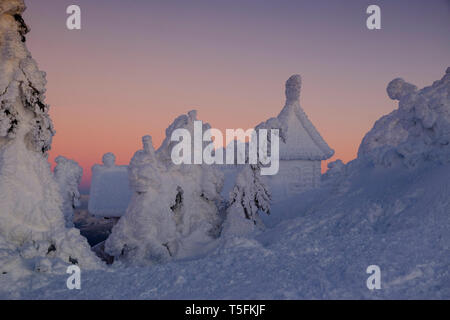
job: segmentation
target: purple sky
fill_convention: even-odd
[[[400,76],[422,88],[441,77],[450,63],[450,0],[328,1],[245,0],[171,1],[131,0],[28,0],[25,18],[32,30],[28,38],[28,46],[41,69],[47,72],[48,86],[47,98],[57,130],[50,159],[61,154],[78,161],[85,170],[83,186],[89,186],[91,164],[100,162],[102,154],[110,151],[116,153],[119,163],[126,163],[140,146],[140,136],[151,133],[157,148],[163,137],[164,130],[176,116],[194,108],[199,111],[199,117],[217,128],[248,128],[279,113],[284,101],[283,83],[291,74],[300,73],[303,78],[301,104],[313,122],[336,153],[336,157],[347,161],[354,158],[361,139],[379,117],[391,111],[396,105],[386,96],[385,89],[389,81]],[[65,28],[66,9],[69,4],[78,4],[82,10],[82,31],[70,31]],[[366,9],[371,3],[381,6],[382,30],[371,31],[366,28]]]

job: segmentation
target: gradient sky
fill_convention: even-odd
[[[102,155],[107,152],[116,153],[118,164],[128,164],[134,152],[141,148],[141,136],[150,133],[157,148],[164,137],[164,130],[175,117],[192,109],[197,109],[199,118],[222,130],[226,128],[250,128],[272,116],[276,116],[284,104],[284,83],[291,74],[300,73],[303,79],[301,105],[329,145],[337,151],[335,157],[348,161],[355,157],[361,139],[379,117],[395,109],[395,103],[387,97],[385,89],[390,80],[399,76],[421,88],[441,78],[450,62],[450,0],[417,1],[413,0],[365,1],[360,0],[330,1],[244,0],[173,1],[131,0],[28,0],[25,20],[32,30],[27,39],[28,47],[42,70],[47,72],[47,102],[57,131],[50,154],[50,162],[59,154],[74,159],[84,168],[82,187],[85,191],[89,187],[92,164],[101,162]],[[66,8],[71,4],[80,5],[82,12],[82,31],[66,30]],[[366,28],[366,7],[371,4],[381,5],[382,30],[371,31]]]

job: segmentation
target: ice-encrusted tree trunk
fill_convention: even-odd
[[[55,160],[57,164],[54,170],[54,175],[59,187],[63,202],[63,211],[66,227],[74,227],[73,221],[74,209],[80,205],[80,193],[78,187],[81,181],[83,170],[74,160],[68,159],[62,156],[58,156]]]
[[[0,274],[4,276],[16,273],[29,272],[33,270],[45,272],[63,272],[67,264],[76,263],[85,268],[98,267],[98,259],[93,255],[87,242],[76,229],[66,229],[62,208],[62,201],[57,184],[50,169],[46,154],[50,147],[54,132],[52,123],[48,113],[49,106],[44,103],[46,81],[44,72],[40,71],[25,45],[25,35],[29,30],[21,17],[25,7],[23,0],[0,0]]]

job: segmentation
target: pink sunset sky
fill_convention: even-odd
[[[60,155],[76,160],[84,169],[82,186],[85,191],[90,183],[92,164],[100,163],[103,153],[114,152],[118,164],[128,164],[135,151],[141,148],[141,136],[151,134],[156,148],[162,142],[167,127],[175,117],[192,109],[197,109],[199,118],[222,130],[226,128],[249,128],[279,113],[284,103],[284,83],[291,74],[300,73],[303,79],[301,102],[303,108],[324,138],[337,153],[331,160],[339,158],[346,162],[354,158],[361,140],[377,119],[395,109],[395,103],[387,97],[385,89],[390,80],[400,76],[421,88],[441,78],[450,63],[450,4],[444,0],[420,1],[301,1],[260,1],[252,0],[230,1],[162,1],[76,0],[72,1],[28,0],[25,20],[32,29],[27,39],[28,47],[42,70],[47,72],[47,101],[56,131],[49,161]],[[82,9],[82,30],[72,31],[66,29],[66,7],[77,3]],[[369,4],[378,4],[382,11],[382,30],[371,31],[366,28],[366,9]]]

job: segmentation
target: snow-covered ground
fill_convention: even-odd
[[[415,170],[394,168],[367,168],[364,175],[328,184],[322,189],[309,192],[274,206],[271,216],[264,218],[267,227],[265,231],[248,238],[238,238],[224,242],[218,241],[216,249],[208,256],[144,268],[111,267],[106,271],[82,271],[82,290],[68,290],[65,283],[67,275],[40,275],[28,278],[19,292],[2,292],[0,298],[79,299],[286,299],[401,298],[450,299],[450,165],[428,165]],[[382,290],[368,290],[366,286],[366,267],[373,264],[380,265]]]
[[[152,263],[139,267],[131,261],[117,260],[111,265],[93,270],[82,267],[81,290],[70,290],[66,287],[67,273],[28,272],[15,279],[9,274],[0,274],[0,298],[43,299],[450,299],[450,162],[449,151],[450,105],[449,101],[450,73],[449,68],[444,77],[429,87],[419,90],[397,79],[388,85],[388,94],[399,101],[399,109],[380,119],[364,138],[357,158],[346,165],[339,161],[329,164],[329,170],[323,175],[321,187],[272,204],[270,216],[260,214],[265,230],[255,228],[251,233],[240,236],[222,236],[211,239],[205,250],[184,257],[176,256],[163,263]],[[369,276],[366,271],[371,264],[381,268],[381,290],[368,290],[366,283]],[[102,225],[81,207],[75,215],[75,225],[86,227],[90,225],[96,230]],[[144,136],[144,149],[136,153],[150,158],[152,149]]]

